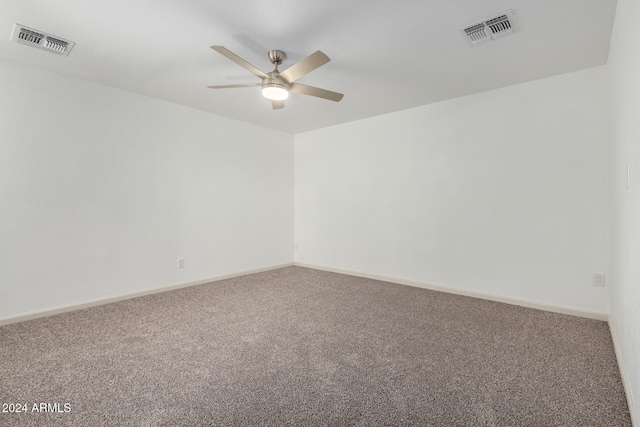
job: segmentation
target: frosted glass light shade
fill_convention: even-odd
[[[289,94],[286,88],[281,85],[275,84],[268,85],[264,85],[262,88],[262,95],[266,98],[270,100],[281,101],[287,99]]]

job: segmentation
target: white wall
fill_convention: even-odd
[[[612,195],[611,236],[611,271],[612,275],[610,321],[611,329],[618,348],[618,361],[624,368],[622,373],[626,375],[627,395],[631,402],[635,425],[640,425],[640,151],[640,27],[640,3],[636,0],[618,0],[609,60],[609,69],[611,78],[614,133],[611,191]],[[626,166],[629,165],[631,187],[627,189]]]
[[[296,261],[311,264],[402,279],[596,312],[608,312],[608,290],[592,286],[592,272],[608,273],[607,190],[609,129],[606,114],[606,72],[603,66],[333,127],[296,135],[295,149]]]
[[[280,264],[293,262],[293,136],[142,96],[4,61],[0,63],[0,296],[0,318],[143,290]],[[177,258],[185,258],[185,269],[177,270]]]

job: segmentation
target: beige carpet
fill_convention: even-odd
[[[630,426],[630,419],[607,325],[601,322],[394,284],[297,267],[276,270],[125,301],[0,328],[0,404],[26,404],[27,413],[0,413],[0,426],[138,426],[305,425],[526,426]],[[34,406],[59,412],[34,411]]]

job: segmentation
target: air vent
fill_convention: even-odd
[[[11,41],[15,42],[60,55],[67,56],[75,44],[75,43],[50,34],[18,24],[14,24]]]
[[[27,44],[31,44],[38,45],[44,36],[43,34],[24,28],[20,28],[18,35],[19,41]]]
[[[484,43],[490,42],[502,37],[513,34],[514,31],[517,31],[517,23],[511,10],[508,10],[499,14],[468,26],[460,30],[464,37],[473,47]]]
[[[67,50],[68,42],[52,37],[47,36],[45,45],[42,47],[45,49],[54,51],[58,53],[63,53]]]
[[[487,39],[487,35],[485,31],[485,27],[484,23],[482,23],[463,29],[469,39],[474,43],[478,43],[483,41]]]
[[[493,35],[512,31],[512,27],[509,19],[506,15],[502,15],[498,17],[485,22],[486,26],[490,28]]]

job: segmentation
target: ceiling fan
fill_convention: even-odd
[[[263,96],[271,101],[273,110],[284,108],[284,100],[288,98],[289,92],[313,96],[337,102],[343,98],[343,94],[294,82],[305,75],[330,61],[329,57],[319,50],[305,58],[283,71],[279,71],[278,67],[286,58],[286,54],[279,50],[272,50],[268,52],[268,56],[275,69],[267,74],[222,46],[214,45],[212,49],[244,68],[261,79],[261,83],[236,84],[216,86],[207,86],[208,88],[215,89],[249,87],[261,87]]]

